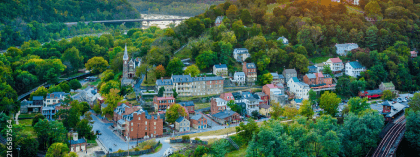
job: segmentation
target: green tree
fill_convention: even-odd
[[[57,78],[58,76],[54,68],[50,68],[52,69],[49,69],[44,77],[48,83],[53,84],[57,83],[58,82],[58,78]]]
[[[368,100],[369,99],[365,98],[362,99],[358,97],[353,97],[355,98],[350,98],[348,102],[349,107],[350,111],[351,112],[356,113],[354,114],[358,115],[363,111],[370,108],[370,104],[367,102]]]
[[[76,79],[72,79],[74,80],[70,80],[69,83],[70,89],[76,90],[82,87],[81,83]]]
[[[236,128],[236,133],[240,136],[244,143],[246,143],[250,142],[254,133],[257,134],[259,132],[259,128],[256,122],[251,118],[252,119],[249,119],[247,124],[245,125],[242,121]]]
[[[63,143],[55,143],[51,145],[48,149],[46,155],[46,157],[66,157],[68,152],[69,152],[69,148],[68,148],[67,144]]]
[[[95,104],[93,107],[94,112],[97,114],[102,114],[101,110],[101,106],[98,102],[98,104]]]
[[[43,86],[39,87],[38,87],[36,91],[35,91],[30,94],[30,98],[32,101],[33,96],[43,96],[45,98],[48,92],[48,90]]]
[[[366,45],[370,50],[375,50],[377,46],[377,35],[378,29],[374,26],[370,26],[366,31],[366,35],[365,39]]]
[[[307,100],[304,100],[302,103],[302,104],[299,109],[299,114],[308,118],[312,118],[313,114],[314,114],[311,103]]]
[[[48,90],[48,93],[59,92],[63,92],[63,91],[59,85],[51,85]]]
[[[211,145],[212,155],[214,155],[216,157],[224,157],[226,153],[227,155],[228,150],[225,148],[229,147],[230,143],[225,139],[221,139],[216,141]]]
[[[67,81],[64,81],[60,83],[56,86],[59,86],[62,90],[64,92],[69,93],[70,91],[70,87]]]
[[[382,13],[381,8],[379,4],[376,0],[372,0],[368,2],[364,8],[364,10],[365,10],[368,17],[373,18],[381,19],[382,17]]]
[[[348,98],[353,94],[350,91],[350,79],[346,76],[340,76],[338,80],[336,86],[336,90],[334,91],[338,92],[336,93],[344,97]]]
[[[272,73],[265,73],[267,74],[263,74],[261,78],[261,85],[271,84],[270,83],[272,82],[273,78],[274,77],[270,74]]]
[[[311,105],[314,105],[317,101],[317,93],[311,89],[310,89],[308,93],[309,97],[309,101]]]
[[[159,88],[158,93],[158,97],[162,97],[164,93],[165,89],[163,86]]]
[[[189,75],[190,73],[191,77],[194,77],[198,75],[199,73],[200,75],[200,71],[197,66],[193,64],[193,65],[187,67],[185,71],[184,72],[185,75]]]
[[[167,66],[166,73],[167,71],[167,75],[172,75],[170,74],[177,75],[181,75],[183,72],[182,67],[183,69],[184,65],[180,59],[176,57],[169,61],[169,62]]]
[[[420,110],[420,93],[415,93],[412,98],[412,99],[408,104],[410,107],[410,109],[416,112]]]
[[[350,88],[352,96],[358,96],[358,94],[360,91],[364,91],[366,87],[366,81],[363,80],[365,79],[361,80],[363,79],[359,80],[355,80],[351,82],[350,83]]]
[[[328,74],[332,76],[330,77],[334,77],[333,73],[329,64],[325,64],[323,68],[323,71],[321,71],[325,74]]]
[[[365,156],[366,154],[371,148],[376,146],[379,141],[379,135],[384,125],[384,120],[383,116],[379,114],[375,111],[370,111],[358,116],[350,112],[348,116],[344,119],[344,123],[340,133],[342,134],[341,141],[341,147],[340,151],[346,156]]]
[[[416,111],[409,109],[406,115],[406,131],[404,135],[409,142],[412,146],[413,148],[417,148],[420,147],[420,139],[418,138],[420,135],[420,111]],[[417,92],[416,94],[418,94]]]
[[[309,71],[308,67],[309,65],[309,61],[304,55],[300,54],[296,54],[292,60],[291,59],[289,67],[296,67],[297,70],[301,73],[305,73]]]
[[[72,48],[65,50],[65,51],[62,56],[61,59],[63,63],[67,63],[72,66],[67,68],[70,68],[70,71],[76,71],[80,68],[82,67],[84,57],[79,55],[79,51],[76,47],[72,47]]]
[[[102,110],[102,115],[107,115],[105,114],[113,115],[113,112],[116,107],[117,107],[118,103],[119,102],[123,99],[122,96],[118,95],[119,90],[114,88],[115,89],[111,89],[109,93],[104,95],[105,99],[104,103],[108,106],[103,109]]]
[[[65,109],[58,110],[60,111],[56,115],[61,117],[63,114],[63,118],[64,117],[62,121],[64,126],[69,130],[73,128],[76,128],[77,123],[80,121],[80,115],[77,109],[72,107],[66,111]]]
[[[185,110],[181,105],[177,104],[174,104],[170,106],[169,109],[167,109],[165,117],[166,115],[166,121],[172,124],[181,116],[185,116],[187,114]]]
[[[176,99],[178,96],[178,92],[177,94],[175,87],[173,90],[173,97]]]
[[[252,18],[250,13],[247,9],[243,9],[241,12],[240,18],[244,24],[244,25],[248,25],[252,23]]]
[[[48,120],[44,119],[35,124],[34,129],[38,139],[40,148],[42,150],[47,150],[48,147],[52,144],[56,142],[66,142],[66,133],[68,132],[65,128],[62,123],[57,121],[53,121],[49,122]]]
[[[87,70],[91,70],[91,73],[95,74],[100,73],[101,73],[106,70],[106,69],[109,65],[107,61],[102,57],[94,57],[90,59],[89,59],[85,65],[85,66]]]
[[[271,118],[275,120],[277,119],[282,115],[283,115],[284,108],[282,108],[282,107],[279,103],[273,102],[271,103],[272,107],[272,111],[270,113]]]
[[[319,106],[323,109],[325,113],[331,115],[331,116],[335,116],[338,111],[338,106],[341,100],[336,94],[332,92],[326,91],[326,92],[322,94],[320,100],[320,104]]]
[[[5,82],[2,83],[0,80],[0,111],[4,112],[8,115],[12,113],[15,113],[19,111],[20,105],[17,101],[18,96],[15,90],[9,85]]]
[[[35,116],[32,121],[32,126],[33,126],[39,121],[45,119],[45,115],[44,117],[42,114],[39,114],[35,115]]]
[[[112,80],[110,81],[109,81],[101,85],[100,92],[102,94],[107,94],[111,91],[109,90],[116,88],[114,89],[119,89],[120,87],[120,82],[119,82]]]
[[[199,68],[203,70],[203,69],[207,69],[211,67],[211,65],[214,65],[217,58],[216,52],[215,54],[213,51],[209,50],[208,51],[204,51],[204,52],[197,56],[196,60],[196,64]]]
[[[389,100],[392,100],[394,98],[394,94],[389,90],[385,90],[383,91],[382,100],[386,101],[385,100],[391,101]]]
[[[81,137],[85,137],[87,139],[91,140],[95,138],[94,134],[93,136],[92,128],[93,128],[92,126],[87,119],[83,119],[77,123],[76,128],[77,131],[79,136]]]

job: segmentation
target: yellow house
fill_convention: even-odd
[[[264,115],[264,116],[268,117],[270,116],[270,112],[273,110],[271,106],[265,104],[261,104],[263,105],[260,105],[259,110],[260,115]]]

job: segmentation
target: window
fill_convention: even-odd
[[[133,131],[133,128],[131,128],[131,131]]]
[[[147,126],[145,126],[145,130],[147,130]]]
[[[133,122],[132,121],[131,126],[133,126]]]
[[[142,118],[138,117],[138,121],[139,120]]]
[[[156,122],[154,122],[154,125],[156,125]]]
[[[153,128],[156,129],[156,127]]]
[[[156,134],[156,131],[154,131],[154,134]]]
[[[147,125],[147,121],[145,121],[145,125]]]

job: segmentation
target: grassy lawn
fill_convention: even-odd
[[[233,125],[225,129],[218,130],[212,131],[210,131],[198,133],[187,135],[191,137],[189,138],[193,138],[203,136],[209,136],[226,135],[227,133],[230,134],[236,132],[236,128],[237,124]],[[258,126],[260,126],[264,123],[262,122],[257,122]],[[174,137],[176,138],[180,138],[183,136],[177,136],[179,137]]]
[[[184,49],[175,54],[175,57],[177,57],[181,59],[191,58],[191,51],[188,51],[187,48],[188,47],[187,45]]]
[[[136,97],[135,93],[134,92],[129,94],[125,97],[128,99],[135,99]]]
[[[156,86],[156,83],[148,84],[147,84],[143,82],[141,85],[142,86]]]
[[[246,156],[246,151],[247,147],[242,147],[238,150],[235,150],[226,154],[225,156],[228,157],[241,157]]]
[[[36,117],[34,116],[38,114],[35,113],[31,113],[33,114],[19,114],[19,118],[33,118]]]
[[[27,126],[29,125],[30,127],[32,124],[32,119],[22,119],[24,120],[19,120],[19,124]]]
[[[196,110],[199,109],[210,107],[210,103],[195,103],[195,108]]]
[[[204,98],[218,95],[220,94],[216,94],[214,95],[208,95],[198,96],[194,96],[180,97],[180,95],[177,99],[181,101],[188,101],[199,98]]]
[[[310,61],[314,63],[314,64],[321,63],[326,61],[330,58],[332,57],[324,56],[326,57],[316,57],[310,58]]]
[[[97,143],[96,140],[87,140],[87,143],[92,144],[87,148],[91,148],[99,145]]]

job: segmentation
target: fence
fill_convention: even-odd
[[[158,143],[152,148],[145,150],[139,151],[129,152],[130,157],[132,155],[141,155],[146,154],[152,152],[158,145],[159,147],[160,141],[158,141]],[[128,152],[123,152],[121,153],[111,153],[107,154],[107,157],[122,156],[128,156]]]
[[[208,143],[208,141],[194,140],[190,141],[195,144],[202,144],[207,145]]]
[[[189,140],[177,139],[170,139],[170,143],[190,143],[190,140],[188,139]]]

